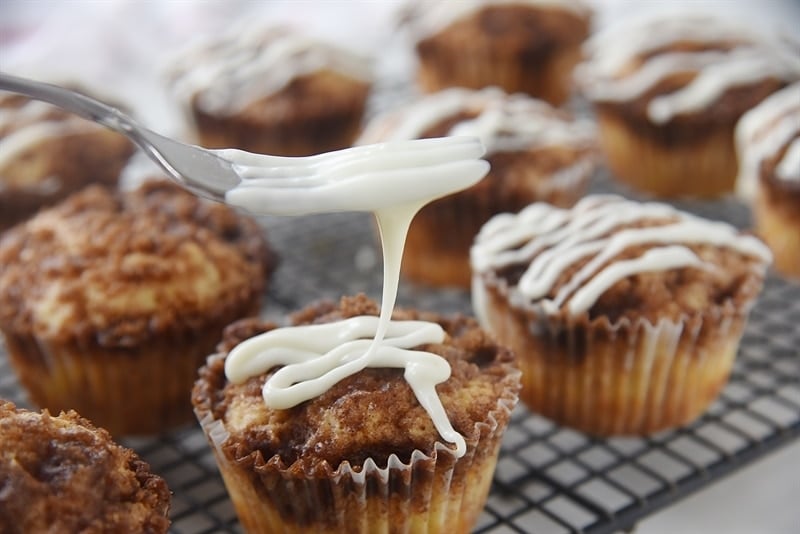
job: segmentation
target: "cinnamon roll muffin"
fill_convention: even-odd
[[[0,478],[3,490],[0,494],[0,531],[9,534],[22,534],[48,532],[121,532],[151,534],[166,534],[170,524],[168,517],[171,495],[164,480],[152,473],[148,464],[140,459],[134,451],[116,444],[105,430],[97,428],[73,411],[53,416],[46,411],[36,412],[18,408],[12,402],[0,400]]]
[[[466,87],[476,89],[497,85],[510,93],[523,92],[556,105],[564,103],[572,92],[572,70],[581,59],[581,44],[589,34],[591,9],[583,1],[521,0],[457,0],[416,1],[408,7],[406,17],[419,61],[418,80],[423,89],[430,92],[450,87]]]
[[[284,27],[265,28],[257,26],[235,31],[213,39],[209,38],[172,58],[169,76],[170,89],[187,110],[187,115],[194,125],[201,145],[212,148],[236,148],[258,153],[292,156],[302,156],[349,147],[358,133],[371,85],[371,66],[367,60],[351,52]]]
[[[738,183],[740,191],[751,199],[756,231],[771,248],[775,257],[775,268],[784,275],[800,278],[800,81],[770,96],[758,106],[745,114],[737,125],[736,137],[740,168]]]
[[[588,196],[569,211],[541,203],[531,205],[517,214],[500,214],[484,225],[471,251],[474,274],[473,305],[482,324],[517,353],[523,373],[522,400],[535,411],[557,422],[594,435],[647,434],[693,421],[713,401],[727,381],[747,317],[760,290],[771,256],[768,247],[755,237],[741,233],[728,224],[706,220],[658,203],[640,203],[613,196]]]
[[[737,161],[733,139],[734,128],[740,116],[771,94],[800,77],[799,44],[777,36],[758,33],[745,23],[701,14],[680,13],[639,19],[612,26],[589,40],[585,46],[587,60],[577,69],[577,76],[584,93],[593,103],[599,121],[601,143],[609,166],[618,179],[639,190],[666,197],[713,197],[732,192],[737,174]]]
[[[370,143],[441,136],[468,135],[480,138],[486,149],[485,157],[491,166],[489,173],[482,181],[466,190],[437,200],[423,207],[412,222],[407,237],[403,260],[403,274],[410,279],[432,285],[470,287],[469,249],[481,226],[496,213],[515,212],[531,203],[541,201],[564,207],[572,205],[584,192],[595,167],[597,151],[594,123],[584,119],[578,119],[541,101],[522,94],[508,95],[498,88],[478,90],[452,88],[425,96],[376,117],[368,124],[358,143]]]
[[[31,216],[39,209],[53,204],[74,192],[92,183],[115,186],[121,171],[134,151],[134,146],[123,136],[48,104],[19,95],[0,92],[0,232]]]
[[[225,483],[244,529],[253,532],[395,532],[470,533],[487,498],[501,440],[519,393],[519,372],[511,352],[501,347],[469,317],[444,317],[426,312],[396,310],[387,335],[394,349],[377,348],[382,363],[370,364],[343,378],[340,372],[358,362],[358,357],[331,367],[331,360],[353,349],[361,357],[373,341],[378,305],[361,296],[344,298],[338,306],[329,303],[310,306],[292,317],[293,326],[283,328],[256,320],[242,320],[229,327],[218,351],[201,371],[193,393],[194,408],[213,449]],[[312,388],[321,362],[340,381],[321,374],[327,385],[298,404],[288,404],[276,394]],[[286,390],[278,383],[298,369],[302,366],[304,379]],[[430,359],[445,371],[434,378],[426,367]],[[403,368],[408,362],[390,363],[398,354],[408,355],[415,364]],[[298,334],[301,340],[289,346],[281,342]],[[441,431],[441,422],[452,424],[451,433]],[[241,362],[245,375],[234,372]],[[425,332],[433,332],[437,340],[432,342]],[[420,397],[417,386],[428,392]],[[441,413],[430,408],[438,403]]]
[[[115,192],[99,186],[89,187],[5,233],[0,240],[0,325],[11,363],[34,405],[54,411],[73,409],[115,435],[159,433],[191,419],[190,393],[197,370],[221,338],[223,328],[233,320],[260,312],[266,277],[274,262],[259,225],[221,204],[202,200],[169,182],[151,181],[130,192]]]

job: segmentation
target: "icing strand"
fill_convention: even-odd
[[[538,301],[546,312],[554,313],[565,308],[571,315],[588,311],[603,293],[617,282],[633,274],[690,266],[714,270],[714,265],[704,264],[686,244],[710,244],[731,249],[766,262],[771,258],[770,250],[756,238],[741,234],[729,224],[705,220],[660,203],[640,203],[613,196],[599,195],[584,198],[570,211],[541,203],[532,205],[516,215],[503,214],[490,220],[477,236],[471,251],[472,265],[477,274],[518,264],[529,265],[512,291],[514,298],[527,302]],[[584,262],[566,283],[553,292],[562,273],[579,262]],[[645,252],[637,258],[618,259],[620,254],[632,247],[647,245]],[[641,221],[649,221],[647,226],[617,229]]]
[[[781,161],[776,168],[776,175],[783,180],[790,181],[800,182],[800,138],[795,138],[795,140],[790,144]]]
[[[424,344],[444,342],[445,333],[438,324],[420,321],[392,321],[391,316],[397,293],[405,237],[412,218],[423,205],[437,198],[472,186],[488,172],[488,162],[478,159],[484,152],[478,139],[448,138],[401,142],[389,145],[372,145],[321,156],[319,176],[311,183],[291,177],[269,177],[276,158],[232,150],[224,151],[225,157],[235,162],[246,180],[226,195],[226,202],[262,214],[298,214],[338,211],[372,211],[378,221],[384,257],[384,282],[380,316],[360,316],[337,322],[276,329],[243,342],[233,349],[226,359],[225,372],[230,381],[238,382],[281,366],[263,385],[263,397],[268,406],[278,409],[294,406],[319,395],[341,380],[368,367],[403,368],[406,380],[442,438],[455,445],[455,454],[460,458],[466,451],[466,440],[452,427],[434,386],[450,378],[450,366],[442,356],[412,349]],[[397,160],[404,163],[397,172]],[[315,158],[302,158],[306,164]],[[291,159],[281,158],[287,164]]]
[[[739,173],[737,181],[737,191],[744,196],[749,197],[754,193],[760,171],[761,163],[765,160],[774,157],[780,150],[789,145],[781,160],[776,167],[776,177],[788,181],[800,181],[800,80],[769,96],[757,106],[744,114],[737,124],[735,134],[736,147],[739,158]]]
[[[263,385],[263,395],[267,404],[274,409],[284,409],[320,395],[341,380],[368,367],[397,368],[405,369],[404,377],[411,387],[420,403],[429,413],[438,432],[446,440],[456,444],[456,455],[463,455],[466,449],[464,438],[454,430],[435,391],[435,386],[449,378],[450,368],[446,360],[435,354],[412,349],[423,344],[442,343],[446,334],[438,324],[421,321],[393,321],[387,324],[383,341],[377,344],[373,339],[381,325],[378,317],[360,316],[333,323],[280,328],[246,340],[233,349],[225,361],[226,374],[232,382],[241,382],[252,376],[262,374],[277,366],[283,366]]]

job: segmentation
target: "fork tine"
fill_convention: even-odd
[[[246,181],[226,194],[226,202],[255,213],[269,213],[277,215],[297,215],[318,212],[322,206],[327,212],[344,211],[372,211],[385,206],[403,203],[421,203],[432,198],[438,198],[477,183],[488,172],[489,164],[485,160],[473,159],[436,164],[428,166],[372,171],[350,176],[345,180],[324,181],[322,186],[310,188],[305,186],[280,188],[264,187],[249,187]],[[423,193],[407,186],[409,172],[423,172],[430,176],[435,188],[433,192],[427,190]],[[355,192],[350,182],[359,182],[359,190]]]
[[[310,186],[319,184],[313,177],[320,175],[333,178],[348,174],[404,167],[431,165],[443,162],[464,159],[476,159],[485,152],[478,139],[467,137],[451,137],[395,142],[376,145],[367,145],[304,158],[292,158],[265,156],[229,151],[218,151],[223,156],[228,152],[228,157],[238,158],[235,168],[246,181],[243,185],[282,187],[292,186],[304,181]]]
[[[308,158],[312,164],[329,165],[335,162],[342,162],[353,159],[359,159],[378,154],[386,155],[412,153],[416,156],[428,153],[432,155],[442,150],[455,150],[459,147],[476,149],[480,147],[479,152],[473,157],[480,157],[484,151],[478,138],[465,136],[453,136],[449,137],[431,138],[396,141],[367,145],[356,146],[350,148],[312,156]]]
[[[447,144],[436,145],[425,150],[410,148],[382,152],[380,158],[366,157],[341,159],[327,162],[324,168],[319,170],[331,178],[367,172],[405,168],[423,167],[452,161],[478,159],[485,151],[479,142],[475,141],[471,143]]]

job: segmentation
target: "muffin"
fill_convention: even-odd
[[[509,93],[522,92],[545,100],[554,105],[561,105],[570,97],[572,90],[572,71],[581,58],[581,45],[589,34],[591,14],[589,7],[582,1],[558,2],[540,0],[514,1],[492,0],[466,0],[457,2],[438,0],[413,2],[408,8],[405,17],[413,40],[418,61],[418,81],[424,91],[433,92],[449,87],[462,87],[479,89],[490,86],[499,86]]]
[[[190,395],[197,370],[219,341],[225,326],[236,319],[258,313],[272,259],[259,225],[221,204],[204,201],[169,182],[151,181],[130,192],[116,192],[93,185],[5,233],[0,240],[0,324],[11,363],[33,403],[52,412],[73,409],[114,435],[155,433],[192,419]]]
[[[53,532],[107,532],[156,534],[167,532],[170,523],[167,517],[171,498],[169,490],[163,479],[151,473],[149,465],[140,459],[135,452],[116,444],[105,430],[97,428],[73,411],[52,417],[46,410],[40,413],[18,408],[12,402],[0,400],[0,478],[3,490],[0,494],[0,531],[9,534]]]
[[[532,202],[542,201],[565,207],[573,204],[583,193],[594,169],[597,149],[594,124],[586,120],[577,120],[541,101],[520,94],[508,95],[498,88],[478,90],[451,88],[424,97],[375,118],[368,125],[358,142],[365,143],[454,135],[477,136],[483,142],[491,168],[485,179],[466,190],[440,199],[422,208],[412,223],[407,238],[403,261],[403,275],[412,280],[436,286],[470,287],[469,250],[474,237],[485,222],[497,213],[518,211]]]
[[[42,207],[50,205],[93,182],[112,186],[116,184],[121,171],[134,151],[134,146],[125,137],[48,104],[19,95],[0,92],[0,232],[29,217]]]
[[[431,321],[443,340],[411,348],[414,355],[448,363],[451,371],[425,401],[445,407],[443,416],[462,437],[462,450],[446,443],[405,379],[422,369],[367,367],[338,381],[317,396],[287,409],[269,408],[261,391],[287,366],[248,373],[249,378],[234,382],[225,377],[240,342],[259,344],[267,336],[283,336],[288,329],[255,320],[240,321],[229,327],[216,355],[210,357],[195,386],[193,397],[194,408],[211,444],[227,488],[243,527],[250,532],[402,532],[467,533],[472,529],[486,501],[502,437],[517,399],[520,376],[512,353],[499,345],[470,318],[460,316],[448,318],[416,311],[395,311],[393,321]],[[310,306],[293,317],[293,324],[312,328],[303,342],[318,343],[317,329],[331,327],[344,331],[336,322],[377,315],[377,305],[361,296],[342,299],[338,307],[330,303]],[[274,355],[291,358],[298,352],[275,346]],[[373,325],[370,333],[355,341],[366,350],[375,331]]]
[[[291,156],[303,156],[349,147],[359,131],[371,85],[371,67],[367,60],[351,52],[283,27],[271,28],[256,27],[207,40],[173,58],[169,74],[171,90],[184,105],[197,133],[201,145],[212,148],[236,148],[257,153]]]
[[[715,398],[728,378],[747,317],[760,290],[770,258],[769,248],[753,236],[745,235],[725,223],[708,221],[659,203],[639,203],[614,196],[585,196],[571,211],[536,203],[516,214],[500,214],[485,224],[471,250],[474,273],[473,305],[483,325],[517,353],[523,374],[522,399],[531,409],[555,421],[594,435],[644,435],[694,421]]]
[[[745,114],[737,125],[736,134],[737,149],[740,163],[738,183],[740,191],[751,199],[756,231],[771,248],[775,257],[774,267],[785,275],[800,278],[800,81],[770,96],[758,106]]]
[[[750,25],[699,14],[684,13],[648,18],[613,26],[589,40],[585,48],[588,60],[578,68],[577,76],[585,94],[593,103],[599,123],[601,144],[609,166],[618,179],[638,190],[664,197],[716,197],[733,191],[737,172],[737,161],[733,138],[736,123],[743,113],[791,81],[800,79],[800,58],[797,54],[798,44],[755,33]]]

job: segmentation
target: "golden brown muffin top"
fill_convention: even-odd
[[[90,187],[7,232],[0,239],[0,327],[18,332],[34,333],[43,338],[79,338],[91,336],[104,346],[129,346],[166,329],[189,330],[209,314],[240,300],[241,293],[263,292],[266,275],[274,263],[260,227],[255,221],[239,215],[227,206],[199,199],[176,185],[165,181],[151,181],[130,192],[116,192],[97,186]]]
[[[624,319],[634,322],[643,318],[654,324],[663,319],[676,321],[685,316],[695,316],[733,305],[738,310],[745,310],[758,294],[771,256],[768,248],[756,238],[739,232],[728,224],[706,220],[681,212],[665,204],[636,202],[609,195],[597,195],[584,198],[569,211],[544,204],[533,204],[516,215],[504,214],[489,220],[477,237],[471,253],[473,271],[482,277],[485,284],[506,296],[518,308],[539,310],[548,315],[569,318],[607,318],[613,325]]]
[[[135,452],[116,444],[105,430],[97,428],[73,411],[53,417],[45,410],[40,413],[17,408],[13,403],[0,400],[0,531],[9,534],[43,532],[98,534],[107,532],[156,534],[167,532],[169,521],[167,516],[171,499],[169,490],[163,479],[151,473],[149,465],[138,457]]]
[[[274,410],[267,407],[262,396],[262,385],[276,369],[238,384],[227,382],[224,372],[224,357],[210,358],[208,365],[202,369],[193,393],[194,407],[222,421],[230,435],[223,446],[229,457],[261,469],[287,469],[296,474],[328,476],[345,462],[359,471],[367,458],[372,458],[379,467],[385,467],[391,454],[408,463],[415,449],[431,457],[441,439],[430,418],[403,377],[403,369],[367,368],[341,381],[319,396],[287,410]],[[452,368],[451,378],[435,387],[453,427],[466,438],[468,446],[476,441],[481,423],[506,422],[519,387],[519,378],[512,352],[500,346],[471,319],[461,316],[447,318],[429,313],[395,310],[394,320],[425,320],[439,323],[448,335],[442,344],[426,345],[418,348],[443,356]],[[378,315],[378,305],[363,296],[343,298],[338,306],[328,303],[313,305],[291,317],[293,324],[319,324],[361,315]],[[246,338],[277,328],[275,324],[246,320],[230,325],[219,348],[222,356]]]
[[[630,122],[661,126],[675,121],[679,124],[716,124],[731,128],[741,114],[787,83],[800,78],[800,62],[796,57],[796,46],[773,35],[760,34],[743,21],[696,13],[685,12],[634,19],[610,27],[591,38],[585,47],[587,59],[577,70],[577,77],[585,93],[603,109],[623,114]]]

